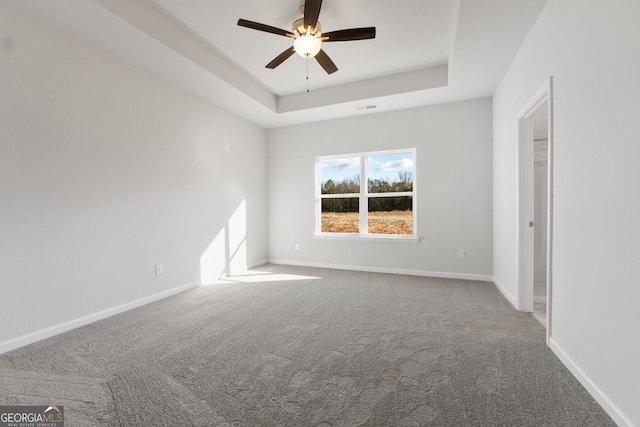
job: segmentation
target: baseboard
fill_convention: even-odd
[[[252,269],[260,267],[269,263],[269,260],[265,259],[247,265],[247,269]]]
[[[620,426],[635,427],[635,425],[601,390],[567,354],[558,344],[553,338],[549,338],[549,347],[560,360],[569,370],[574,376],[615,422]]]
[[[535,304],[536,303],[541,303],[546,304],[547,302],[547,298],[542,296],[534,296],[533,300]]]
[[[497,288],[502,294],[513,306],[516,310],[518,310],[518,306],[516,298],[513,297],[495,277],[491,279]]]
[[[268,262],[272,264],[289,265],[333,269],[368,272],[419,276],[454,279],[481,281],[492,281],[492,276],[488,275],[444,272],[437,272],[421,270],[403,269],[388,268],[365,266],[360,266],[336,264],[325,263],[303,262],[287,260],[271,259]]]
[[[112,316],[177,294],[199,286],[201,282],[193,282],[188,284],[171,289],[127,303],[76,319],[69,321],[38,331],[0,343],[0,354],[31,344],[36,342],[71,330]]]

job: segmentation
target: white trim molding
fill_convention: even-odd
[[[330,233],[325,233],[321,234],[314,234],[314,238],[317,239],[336,240],[369,241],[401,243],[419,243],[420,239],[419,237],[395,235],[368,235],[352,234]]]
[[[428,271],[407,269],[401,269],[380,267],[362,266],[325,263],[305,262],[286,260],[270,259],[269,263],[274,264],[333,269],[355,271],[392,274],[453,279],[479,281],[492,282],[493,279],[491,275],[476,274]]]
[[[517,299],[509,293],[503,285],[494,277],[493,276],[492,280],[496,287],[501,293],[509,302],[517,311],[518,304],[517,303]]]
[[[569,356],[553,338],[549,338],[548,343],[549,347],[560,360],[596,401],[619,426],[636,427],[635,425],[604,393],[586,374]]]
[[[197,281],[174,288],[136,300],[91,314],[34,332],[0,343],[0,354],[34,343],[39,341],[95,322],[151,303],[189,290],[199,286],[201,282]]]

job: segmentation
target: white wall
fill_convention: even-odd
[[[269,130],[268,135],[269,230],[269,258],[275,262],[353,268],[375,271],[411,272],[415,274],[440,274],[458,277],[491,277],[492,270],[491,175],[491,98],[406,110]],[[315,226],[315,156],[417,147],[416,163],[418,198],[418,225],[419,243],[397,243],[374,241],[340,241],[314,238]],[[458,250],[466,250],[466,260],[458,260]],[[295,243],[300,243],[300,250],[294,250]]]
[[[552,284],[552,327],[551,346],[620,425],[640,425],[640,312],[637,307],[640,293],[637,265],[640,258],[640,148],[637,123],[640,116],[640,3],[636,0],[618,0],[611,2],[596,0],[550,0],[496,92],[494,104],[494,276],[514,298],[517,294],[517,143],[518,139],[517,116],[549,76],[553,76],[554,102],[554,184]]]
[[[72,39],[4,8],[0,17],[0,352],[43,336],[43,330],[166,291],[199,281],[200,259],[216,236],[233,236],[246,265],[266,261],[266,131]],[[223,266],[234,263],[227,254],[236,251],[223,241],[221,253],[211,254],[208,260]],[[165,274],[155,277],[153,265],[162,263]]]

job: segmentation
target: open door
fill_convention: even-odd
[[[549,113],[548,102],[546,102],[532,115],[533,123],[533,244],[533,315],[543,326],[547,327],[547,268],[548,264],[547,255],[548,213],[548,177],[549,173],[548,162],[549,149],[548,144],[548,119]]]
[[[547,342],[551,335],[552,291],[551,273],[552,245],[553,134],[552,117],[552,80],[550,79],[523,110],[519,117],[519,259],[518,310],[534,313],[547,329]]]

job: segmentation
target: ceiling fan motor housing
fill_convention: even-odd
[[[307,28],[305,28],[304,23],[304,18],[301,18],[293,22],[292,27],[292,31],[297,34],[302,35],[306,34]],[[311,29],[311,34],[314,35],[320,35],[321,33],[321,26],[320,22],[317,22],[315,27]]]

